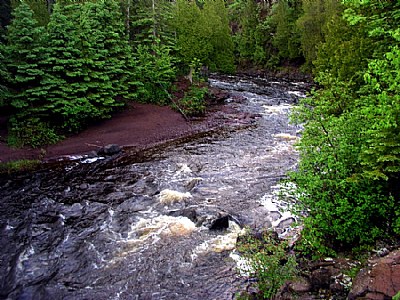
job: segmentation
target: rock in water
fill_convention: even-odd
[[[121,152],[121,147],[119,145],[115,144],[110,144],[101,148],[97,153],[99,155],[107,155],[109,156],[117,154]]]

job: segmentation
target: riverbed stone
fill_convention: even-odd
[[[114,155],[120,153],[122,149],[121,148],[119,145],[115,144],[109,144],[99,149],[97,153],[99,155],[107,155],[109,156]]]
[[[84,190],[88,189],[89,187],[90,186],[86,183],[83,183],[79,185],[79,189]]]
[[[214,102],[220,103],[227,99],[230,95],[229,92],[220,89],[214,88],[210,88],[209,90],[211,98]]]
[[[82,205],[79,203],[74,203],[73,205],[69,206],[64,206],[63,214],[64,214],[66,220],[70,219],[74,219],[82,217]]]
[[[400,289],[400,249],[399,249],[390,253],[384,257],[379,257],[369,260],[368,265],[360,271],[353,282],[353,286],[348,298],[349,300],[358,299],[374,299],[379,300],[392,299]]]
[[[312,286],[308,279],[304,278],[305,277],[301,277],[297,280],[292,282],[291,281],[288,285],[289,290],[295,293],[303,293],[311,291],[312,287]]]

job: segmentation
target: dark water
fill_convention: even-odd
[[[229,105],[254,117],[239,121],[244,125],[233,131],[222,131],[187,142],[154,151],[139,163],[137,158],[117,164],[104,160],[88,163],[73,163],[50,170],[0,179],[0,299],[233,299],[236,291],[246,285],[246,277],[238,275],[235,248],[236,239],[244,225],[258,228],[274,226],[281,232],[292,220],[290,214],[279,212],[274,201],[278,183],[288,171],[296,166],[297,155],[293,147],[300,129],[288,124],[287,113],[308,86],[304,83],[293,83],[241,77],[222,77],[210,79],[211,84],[230,91]]]

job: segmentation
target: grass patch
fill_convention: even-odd
[[[0,174],[9,174],[17,172],[30,171],[34,170],[41,164],[40,160],[33,160],[24,159],[20,160],[12,161],[8,162],[0,163]]]

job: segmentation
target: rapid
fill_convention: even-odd
[[[274,227],[279,234],[284,234],[294,219],[277,199],[280,187],[279,182],[286,177],[287,172],[296,168],[298,156],[294,146],[302,128],[289,124],[288,114],[300,97],[305,97],[308,83],[241,76],[215,76],[208,79],[211,86],[228,91],[230,96],[225,103],[246,116],[238,120],[234,130],[221,130],[189,140],[158,148],[141,157],[135,157],[116,163],[111,160],[81,160],[28,174],[0,179],[0,299],[233,299],[236,292],[245,287],[248,279],[237,271],[239,255],[235,249],[236,240],[245,227],[256,228]]]

